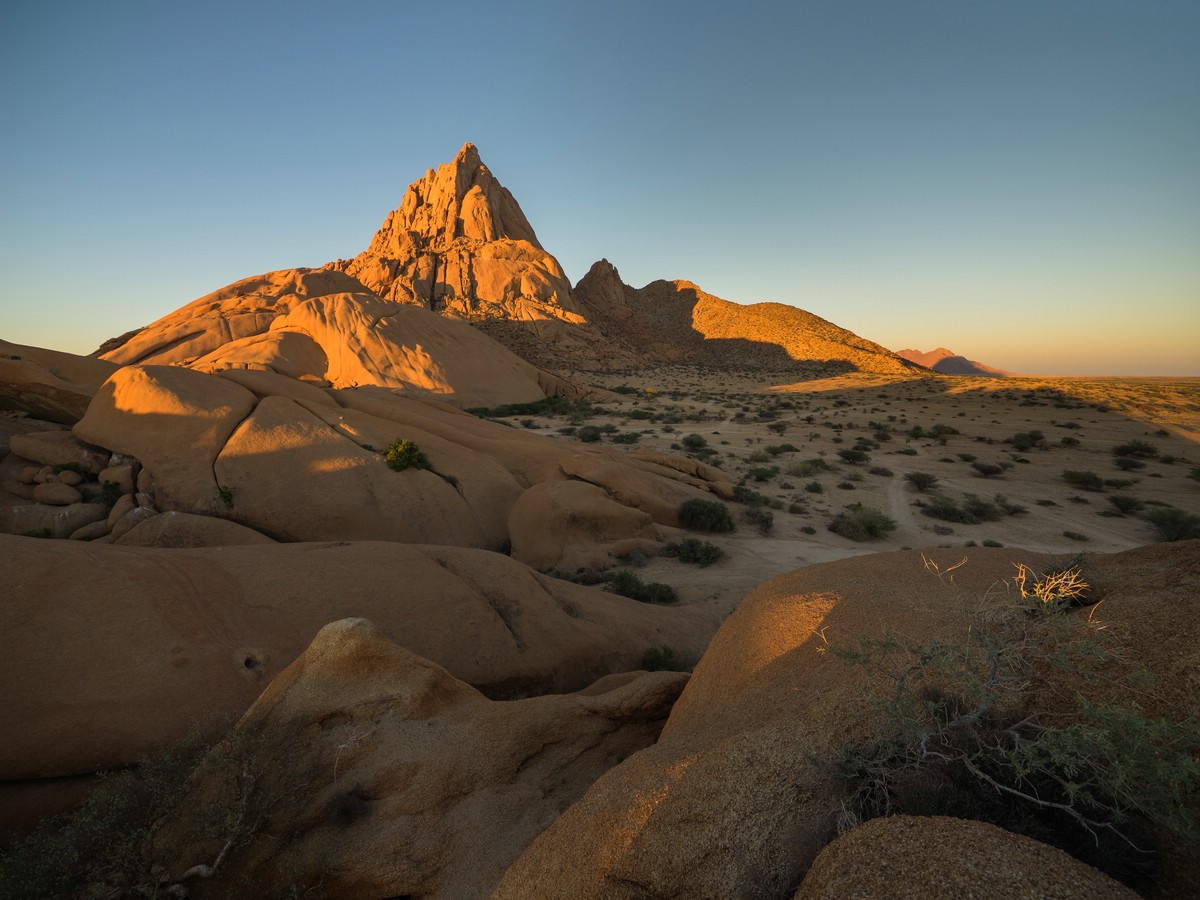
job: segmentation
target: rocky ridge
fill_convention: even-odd
[[[314,269],[282,270],[243,280],[197,300],[141,330],[113,339],[96,352],[115,363],[188,365],[208,372],[228,368],[259,368],[340,386],[371,383],[404,390],[433,392],[462,406],[485,405],[463,399],[467,383],[481,389],[475,372],[454,372],[473,360],[486,360],[495,394],[505,389],[516,403],[538,390],[554,396],[571,388],[528,366],[554,370],[608,370],[678,362],[725,367],[786,370],[813,377],[853,371],[899,373],[919,371],[886,349],[807,312],[781,304],[740,305],[711,296],[689,281],[656,281],[638,290],[622,284],[615,268],[602,259],[573,288],[557,260],[544,249],[516,200],[483,163],[475,146],[467,142],[453,159],[412,183],[361,254]],[[412,308],[472,324],[526,362],[520,364],[457,328],[444,335],[434,320],[404,311]],[[454,354],[432,353],[430,346],[456,346]],[[521,370],[497,382],[495,372]]]

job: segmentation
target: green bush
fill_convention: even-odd
[[[701,435],[693,433],[685,436],[679,440],[684,449],[693,452],[706,448],[708,444],[707,440]]]
[[[602,438],[602,432],[598,427],[589,425],[580,427],[575,433],[575,437],[582,442],[591,443],[599,442]]]
[[[414,442],[404,439],[398,439],[391,444],[386,452],[385,459],[388,466],[395,471],[403,471],[411,468],[420,469],[431,469],[430,462]]]
[[[668,543],[663,550],[663,555],[676,557],[682,562],[706,567],[720,561],[725,555],[723,550],[710,542],[700,540],[696,538],[686,538],[677,543]]]
[[[1145,462],[1137,458],[1125,456],[1118,456],[1114,461],[1115,466],[1123,471],[1130,471],[1143,469],[1147,466]]]
[[[910,484],[917,491],[922,493],[931,488],[937,485],[939,478],[931,473],[919,472],[912,472],[903,476],[904,480]]]
[[[655,582],[647,583],[634,573],[628,570],[619,570],[607,576],[608,589],[612,592],[644,603],[657,604],[672,604],[678,602],[678,596],[674,589],[667,584]]]
[[[769,534],[773,527],[773,514],[769,509],[765,509],[761,507],[752,507],[743,512],[743,519],[757,528],[760,533],[764,535]]]
[[[977,461],[970,464],[972,468],[982,477],[991,477],[1003,473],[1003,467],[997,464]]]
[[[1147,511],[1143,517],[1155,528],[1161,541],[1172,542],[1200,538],[1200,516],[1195,515],[1174,507],[1160,507]]]
[[[732,532],[735,528],[733,519],[727,506],[720,501],[695,498],[685,501],[679,508],[678,517],[682,527],[703,532],[718,533]]]
[[[1146,441],[1138,440],[1133,440],[1113,448],[1112,452],[1114,456],[1141,459],[1150,459],[1158,456],[1158,450],[1154,445]]]
[[[868,453],[861,449],[855,448],[853,449],[840,449],[836,451],[838,456],[844,461],[850,464],[855,465],[866,461],[869,458]]]
[[[828,527],[830,531],[854,541],[865,541],[881,539],[895,529],[897,523],[878,509],[857,503],[848,506],[831,521]]]
[[[647,671],[685,671],[686,667],[677,657],[674,650],[667,645],[660,648],[652,648],[646,651],[641,662],[642,668]]]

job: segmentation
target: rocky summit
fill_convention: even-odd
[[[545,250],[517,201],[481,160],[477,147],[467,142],[453,159],[412,183],[361,254],[311,269],[285,270],[247,278],[192,302],[145,328],[111,340],[96,353],[115,363],[183,364],[206,371],[228,368],[260,368],[343,386],[368,383],[434,393],[455,403],[464,398],[465,384],[478,384],[475,371],[462,371],[470,362],[489,371],[493,394],[505,392],[513,403],[541,390],[553,396],[564,387],[527,366],[556,370],[607,370],[673,363],[795,372],[799,377],[859,371],[893,374],[920,370],[881,346],[800,309],[777,303],[743,305],[716,298],[687,281],[656,281],[638,290],[622,283],[614,266],[602,259],[573,287],[555,257]],[[466,320],[523,360],[525,367],[456,326]],[[412,309],[416,308],[457,324],[445,325]]]

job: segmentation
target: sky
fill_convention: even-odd
[[[1192,0],[725,2],[346,2],[62,0],[5,4],[0,12],[0,339],[81,353],[240,278],[276,269],[321,264],[360,253],[410,183],[472,141],[574,283],[604,257],[635,287],[660,278],[685,279],[735,303],[774,301],[798,306],[891,349],[943,347],[993,366],[1028,374],[1200,375],[1200,4]]]

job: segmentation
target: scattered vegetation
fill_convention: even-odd
[[[753,506],[743,512],[742,516],[745,521],[753,526],[763,535],[769,534],[773,528],[774,520],[773,514],[769,509],[765,509],[760,506]]]
[[[1117,446],[1112,449],[1113,456],[1137,459],[1151,459],[1158,456],[1158,450],[1154,445],[1146,441],[1138,440],[1133,440]]]
[[[846,748],[836,766],[848,794],[851,820],[901,813],[980,819],[1057,846],[1124,881],[1137,885],[1153,864],[1152,829],[1169,835],[1183,847],[1200,846],[1200,819],[1193,801],[1200,791],[1200,728],[1193,722],[1179,724],[1142,715],[1136,705],[1098,706],[1081,700],[1073,716],[1051,715],[1038,710],[1038,699],[1064,675],[1107,658],[1098,630],[1073,621],[1068,608],[1088,588],[1077,568],[1039,575],[1020,565],[1010,591],[1011,601],[998,606],[974,605],[959,639],[916,644],[889,635],[849,648],[830,648],[846,665],[865,668],[885,688],[878,704],[885,723],[876,740]]]

